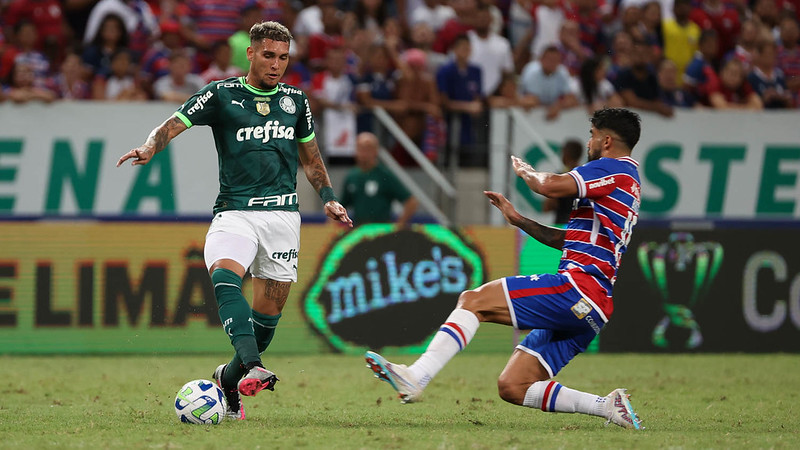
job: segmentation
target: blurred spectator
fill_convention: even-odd
[[[300,41],[290,42],[289,60],[289,64],[281,80],[284,83],[297,87],[305,92],[311,92],[312,74],[306,63],[306,50]],[[311,110],[315,110],[313,103]],[[249,69],[249,60],[248,62],[248,71]]]
[[[94,76],[107,76],[110,72],[110,60],[113,53],[120,49],[127,48],[128,44],[128,35],[122,18],[114,14],[110,14],[105,16],[101,23],[98,31],[90,45],[86,46],[83,52],[83,60],[86,65],[89,66]]]
[[[125,30],[128,37],[128,47],[139,57],[144,54],[151,43],[159,38],[159,24],[148,3],[144,0],[100,0],[90,12],[83,40],[84,46],[94,42],[107,15],[115,15],[123,20]]]
[[[413,27],[419,24],[423,23],[429,26],[434,33],[439,31],[447,21],[455,17],[455,11],[442,0],[424,0],[422,4],[413,9],[410,20],[410,26]]]
[[[240,13],[250,0],[188,0],[190,26],[183,30],[189,42],[200,50],[209,50],[214,42],[227,39],[239,29],[241,22],[241,17]]]
[[[46,55],[36,49],[36,43],[38,39],[38,35],[37,30],[33,22],[26,20],[21,20],[14,26],[14,40],[16,45],[8,46],[3,56],[3,79],[9,76],[14,64],[19,63],[24,64],[33,70],[35,79],[34,84],[39,87],[43,86],[45,81],[50,74],[51,65]]]
[[[435,39],[435,36],[431,28],[427,24],[421,23],[414,26],[411,31],[412,46],[425,52],[427,64],[426,69],[430,74],[436,74],[441,66],[449,62],[449,58],[445,54],[434,51],[432,47]]]
[[[512,48],[517,48],[517,45],[524,39],[532,37],[532,33],[534,30],[534,20],[533,11],[536,3],[532,0],[514,0],[510,2],[508,16],[507,34]]]
[[[544,212],[554,212],[554,224],[564,225],[568,222],[572,211],[574,202],[577,199],[573,197],[563,197],[559,198],[546,198],[542,208]],[[568,139],[562,145],[560,151],[563,165],[561,173],[566,173],[580,165],[584,146],[580,141],[573,139]]]
[[[227,41],[216,41],[212,47],[212,61],[208,68],[200,74],[201,77],[206,84],[216,80],[223,80],[232,77],[239,76],[245,74],[239,68],[231,65],[231,57],[232,55],[230,46]]]
[[[748,81],[755,91],[761,98],[765,108],[769,109],[788,108],[792,107],[792,100],[791,95],[787,88],[783,72],[777,66],[777,46],[772,40],[760,40],[756,46],[754,55],[752,68],[747,78]]]
[[[542,0],[535,10],[535,35],[531,44],[530,57],[534,61],[540,58],[547,47],[557,45],[562,24],[565,19],[565,13],[559,4],[559,0]]]
[[[588,58],[593,57],[593,51],[580,40],[580,33],[579,24],[573,20],[565,20],[562,24],[560,35],[560,39],[557,46],[562,56],[562,60],[564,65],[572,76],[576,76],[580,71],[582,63]]]
[[[68,53],[65,57],[61,65],[60,72],[52,78],[52,90],[57,94],[58,98],[66,100],[83,100],[91,98],[90,84],[85,80],[85,72],[80,55],[76,53]]]
[[[619,21],[621,29],[620,31],[625,32],[630,35],[633,40],[645,40],[639,25],[640,25],[642,14],[641,4],[637,3],[626,2],[620,6]]]
[[[141,101],[149,99],[146,92],[140,87],[135,75],[138,71],[132,60],[132,55],[130,51],[126,49],[119,49],[111,56],[111,70],[108,75],[96,77],[93,84],[93,97],[97,100],[126,101]]]
[[[490,32],[491,16],[488,6],[480,5],[477,10],[474,20],[475,27],[467,33],[471,46],[470,63],[480,68],[481,72],[482,84],[481,88],[482,96],[487,97],[496,90],[504,73],[513,72],[514,68],[512,52],[508,40],[504,37]]]
[[[322,113],[322,142],[332,165],[344,162],[351,164],[354,153],[356,130],[356,106],[353,101],[355,83],[345,71],[346,61],[345,49],[341,47],[331,47],[327,52],[325,59],[325,69],[314,75],[312,82],[313,89],[312,94],[315,101]],[[341,158],[350,158],[342,162]]]
[[[794,17],[796,20],[800,20],[800,0],[777,0],[777,4],[780,16],[782,17],[786,15]]]
[[[652,111],[670,118],[673,114],[673,108],[661,100],[659,84],[654,70],[650,63],[649,46],[643,41],[634,42],[631,67],[620,72],[617,78],[615,85],[626,106],[647,111]]]
[[[781,70],[786,78],[787,87],[792,94],[795,106],[800,106],[800,43],[797,42],[800,37],[800,28],[797,20],[790,16],[785,16],[780,23],[780,43],[777,56],[778,66]]]
[[[373,116],[371,111],[372,107],[381,107],[391,114],[403,112],[406,106],[403,102],[397,100],[396,93],[398,73],[394,68],[393,56],[390,50],[386,45],[378,44],[373,44],[370,48],[363,74],[357,85],[356,97],[359,105],[366,109],[357,116],[358,132],[374,130]]]
[[[433,50],[442,53],[447,53],[452,47],[452,45],[456,38],[463,35],[473,27],[473,19],[475,15],[477,6],[477,0],[451,0],[450,4],[456,15],[447,21],[436,33],[436,38],[433,45]]]
[[[67,43],[66,29],[60,0],[10,0],[2,13],[2,23],[12,28],[22,21],[30,21],[38,33],[34,48],[46,55],[49,60],[55,63],[60,63]],[[0,5],[0,10],[4,9]]]
[[[352,13],[356,28],[367,30],[375,38],[382,35],[382,31],[386,21],[392,17],[388,10],[389,6],[388,2],[377,0],[356,0]]]
[[[325,63],[326,52],[330,49],[336,47],[342,47],[344,44],[344,38],[342,32],[342,23],[343,13],[337,9],[335,5],[326,4],[320,6],[323,28],[323,32],[311,34],[308,41],[308,56],[309,66],[312,71],[317,71],[322,69]]]
[[[170,55],[169,74],[158,79],[153,86],[155,98],[159,100],[167,101],[177,103],[184,103],[189,97],[206,85],[199,75],[191,73],[191,60],[187,53],[182,51],[175,51]]]
[[[488,99],[488,103],[491,108],[498,108],[521,107],[528,109],[534,107],[531,97],[524,97],[520,95],[518,83],[516,74],[505,74],[500,84],[494,93]]]
[[[527,97],[526,101],[535,106],[543,106],[547,108],[546,117],[549,121],[557,118],[561,110],[579,105],[575,93],[570,90],[570,77],[568,71],[561,63],[561,54],[555,46],[545,48],[539,60],[528,63],[523,69],[520,79],[520,91],[523,97]]]
[[[641,15],[638,26],[641,38],[651,49],[655,54],[655,60],[659,59],[663,53],[663,45],[661,23],[662,23],[661,12],[661,7],[659,1],[649,1],[641,7]]]
[[[573,21],[577,24],[578,38],[583,47],[589,49],[592,54],[597,53],[604,53],[606,49],[606,40],[604,35],[600,4],[599,0],[574,0],[570,2],[564,2],[565,15],[565,19],[569,21]]]
[[[394,202],[399,202],[403,204],[403,210],[394,223],[401,227],[406,225],[416,211],[418,202],[392,172],[379,163],[378,157],[379,147],[379,142],[375,135],[371,133],[363,132],[358,135],[356,142],[356,166],[346,176],[343,190],[340,197],[340,201],[343,206],[351,210],[353,221],[356,226],[369,223],[392,223],[392,207]]]
[[[89,16],[93,7],[94,7],[98,0],[61,0],[62,11],[66,28],[66,39],[65,46],[69,47],[73,43],[79,43],[83,38],[86,28]],[[68,52],[66,56],[71,52]]]
[[[249,32],[252,26],[261,21],[261,13],[260,8],[257,3],[250,3],[241,10],[240,27],[228,40],[231,50],[232,60],[232,64],[245,74],[249,71],[250,62],[247,58],[246,48],[250,46],[250,36]],[[290,49],[297,46],[294,42],[290,44]],[[307,39],[302,42],[307,45]]]
[[[406,108],[396,114],[398,123],[406,135],[417,144],[430,160],[435,162],[446,138],[445,127],[438,90],[434,78],[426,69],[426,55],[422,50],[413,48],[405,51],[401,57],[402,62],[399,78],[397,84],[397,98],[405,104]],[[392,152],[401,164],[411,164],[410,158],[399,144]]]
[[[684,84],[692,95],[701,103],[705,105],[710,105],[708,98],[710,87],[718,83],[718,75],[714,67],[714,62],[718,54],[718,39],[716,31],[712,29],[702,31],[698,44],[698,51],[687,67],[683,75],[683,80]]]
[[[756,20],[748,19],[743,22],[741,28],[741,32],[738,37],[736,48],[723,57],[723,61],[734,58],[741,62],[746,73],[750,71],[753,55],[757,42],[764,35],[759,32],[760,28],[759,24]]]
[[[726,7],[723,0],[703,0],[700,6],[695,7],[690,14],[690,19],[699,25],[702,30],[714,29],[717,33],[719,46],[718,55],[723,55],[735,48],[736,40],[740,30],[740,21],[738,12],[734,9]]]
[[[153,44],[153,45],[141,59],[142,81],[146,90],[151,91],[152,84],[158,79],[169,74],[169,59],[173,52],[178,51],[184,51],[193,59],[194,49],[184,48],[183,41],[180,34],[180,26],[177,22],[167,21],[160,24],[161,35],[161,39]]]
[[[26,62],[21,61],[14,63],[8,83],[4,90],[5,96],[10,100],[16,103],[26,103],[30,101],[43,101],[47,103],[53,102],[57,98],[57,94],[43,85],[37,85],[35,75],[34,68]]]
[[[745,74],[742,63],[736,59],[732,59],[724,63],[720,72],[720,82],[713,87],[709,94],[709,100],[713,108],[718,109],[740,109],[759,110],[763,109],[763,104],[759,96],[752,88],[745,78]]]
[[[606,69],[604,60],[596,57],[591,57],[583,62],[579,71],[578,77],[573,77],[570,82],[571,84],[570,90],[576,94],[580,103],[585,106],[588,114],[591,115],[594,111],[607,107],[619,107],[623,106],[623,102],[613,85],[606,77]]]
[[[755,20],[763,26],[767,28],[771,33],[777,33],[779,26],[779,11],[775,0],[755,0],[752,4],[752,19]]]
[[[695,98],[686,88],[681,86],[678,82],[682,77],[678,71],[677,66],[672,60],[664,58],[659,64],[657,75],[660,93],[660,98],[662,102],[675,108],[690,108],[696,105]]]
[[[484,111],[481,93],[481,75],[480,68],[470,63],[471,45],[468,38],[463,34],[456,38],[451,47],[453,58],[450,62],[442,66],[437,73],[436,80],[448,126],[450,132],[448,142],[454,152],[458,152],[466,165],[482,164],[485,157],[477,147],[478,141],[475,128],[473,124],[473,118],[481,115]],[[447,159],[445,163],[451,162]]]
[[[618,75],[621,71],[630,67],[632,63],[633,43],[632,37],[626,31],[619,31],[614,35],[610,63],[608,68],[607,77],[612,83],[615,82]]]
[[[670,60],[675,64],[678,74],[683,74],[686,67],[692,59],[698,47],[698,43],[701,32],[700,26],[688,19],[692,9],[691,0],[675,0],[673,7],[674,18],[665,20],[662,26],[664,45],[664,57]],[[677,80],[678,85],[682,85],[683,82],[682,77]]]
[[[292,33],[296,40],[303,36],[308,36],[323,32],[322,13],[322,8],[326,6],[336,6],[336,0],[319,0],[301,10],[296,17],[294,25],[292,29]]]

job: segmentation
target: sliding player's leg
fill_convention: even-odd
[[[448,317],[434,336],[423,355],[409,367],[392,363],[375,352],[367,352],[365,356],[368,366],[378,378],[389,383],[398,393],[403,403],[412,402],[418,399],[423,390],[436,375],[453,357],[467,346],[474,336],[481,322],[491,322],[511,325],[511,320],[501,280],[494,280],[474,290],[465,291],[460,295],[457,307]]]

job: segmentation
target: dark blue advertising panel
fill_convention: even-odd
[[[614,290],[615,308],[612,318],[601,335],[600,351],[687,351],[720,352],[734,351],[751,352],[800,351],[800,224],[732,226],[723,223],[701,229],[638,226],[623,261]]]
[[[322,258],[313,282],[303,295],[303,311],[309,324],[324,338],[334,351],[349,353],[360,353],[367,349],[383,349],[398,352],[419,353],[455,306],[459,295],[464,290],[474,288],[486,281],[483,259],[476,249],[454,230],[437,225],[415,225],[407,229],[397,230],[393,225],[373,224],[358,227],[334,242]]]

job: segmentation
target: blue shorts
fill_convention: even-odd
[[[551,377],[555,376],[573,357],[585,350],[604,325],[604,321],[598,312],[565,274],[543,274],[538,275],[507,277],[502,280],[508,304],[513,326],[518,329],[530,331],[517,348],[538,358]]]

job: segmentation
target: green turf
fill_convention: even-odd
[[[208,378],[222,357],[131,356],[121,357],[0,357],[0,448],[78,447],[89,448],[448,448],[800,448],[800,355],[580,355],[557,378],[568,387],[604,394],[617,387],[627,387],[647,429],[641,433],[608,425],[600,418],[571,414],[551,414],[503,403],[496,395],[495,380],[507,360],[503,355],[466,354],[457,356],[426,390],[423,403],[401,406],[388,385],[373,378],[360,358],[330,355],[266,358],[267,365],[281,377],[276,390],[246,399],[247,421],[227,421],[215,427],[179,424],[173,410],[174,395],[184,382],[196,378]]]

